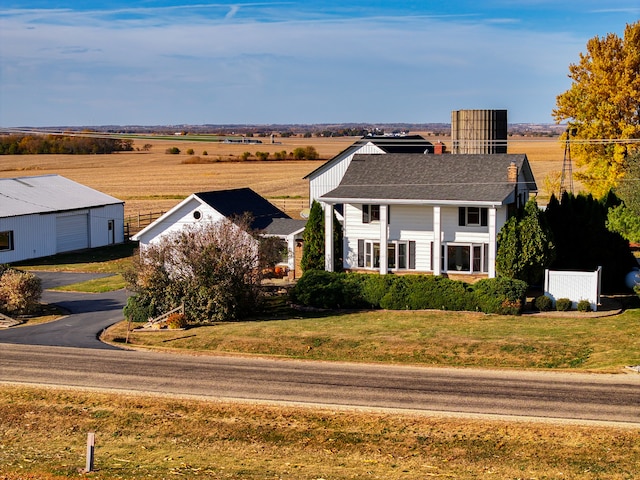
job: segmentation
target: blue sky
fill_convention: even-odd
[[[591,1],[525,0],[414,1],[348,0],[259,1],[243,3],[168,0],[141,1],[1,0],[0,5],[0,127],[82,125],[241,124],[449,122],[452,109],[506,108],[511,123],[551,123],[556,96],[569,88],[568,67],[579,60],[589,38],[614,33],[622,37],[625,25],[640,19],[640,0]]]

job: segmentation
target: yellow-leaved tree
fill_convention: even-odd
[[[566,120],[575,134],[571,141],[571,152],[579,169],[576,176],[594,196],[601,197],[623,177],[627,158],[639,145],[632,140],[640,138],[640,21],[626,25],[623,39],[612,33],[603,38],[595,37],[587,42],[587,53],[581,53],[579,63],[569,65],[569,77],[573,82],[570,89],[558,96],[553,115],[558,124]]]

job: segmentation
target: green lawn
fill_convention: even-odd
[[[89,250],[80,253],[76,252],[56,255],[48,257],[25,261],[12,264],[14,267],[25,270],[33,270],[71,272],[100,273],[107,273],[120,274],[130,264],[132,256],[137,245],[131,241],[127,243]]]
[[[494,368],[565,369],[603,371],[621,371],[624,366],[640,365],[640,310],[636,299],[623,314],[596,318],[576,313],[568,318],[536,315],[504,316],[463,312],[421,311],[375,311],[310,314],[275,306],[266,315],[255,320],[191,328],[185,331],[130,333],[129,342],[140,347],[231,354],[263,355],[316,360]],[[18,265],[23,269],[112,273],[110,277],[64,287],[69,290],[95,292],[124,288],[121,272],[130,264],[135,244],[125,244],[78,254],[61,255]],[[127,325],[123,322],[108,331],[104,339],[118,342],[127,337]]]
[[[617,372],[625,367],[640,364],[640,309],[631,309],[619,315],[594,318],[579,315],[563,318],[536,315],[504,316],[462,312],[420,311],[371,311],[339,314],[312,318],[294,317],[283,320],[238,322],[196,327],[181,331],[130,332],[129,339],[130,344],[142,347],[189,352],[197,351],[218,354],[241,354],[275,356],[301,359],[355,362],[377,362],[418,365],[492,368],[563,369]],[[120,342],[126,337],[127,324],[123,322],[106,332],[105,340]]]

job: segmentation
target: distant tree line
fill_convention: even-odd
[[[5,136],[0,136],[0,154],[5,155],[38,154],[108,154],[121,151],[133,151],[133,140],[126,139],[79,136],[35,135],[9,135]]]

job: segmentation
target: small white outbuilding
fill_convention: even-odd
[[[124,242],[124,202],[59,175],[41,175],[26,177],[6,178],[0,179],[0,263],[8,263],[48,256],[60,253],[110,245]]]

